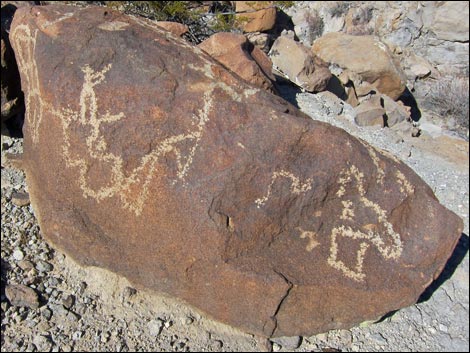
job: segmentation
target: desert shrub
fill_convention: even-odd
[[[330,16],[334,18],[336,17],[340,17],[344,15],[348,12],[350,6],[349,2],[343,1],[339,1],[341,2],[337,2],[336,5],[335,5],[329,9]]]
[[[428,101],[433,110],[447,120],[454,120],[454,125],[449,127],[467,140],[468,138],[469,120],[469,77],[463,77],[458,78],[452,77],[447,77],[438,81],[434,87],[430,91],[427,97]]]
[[[307,12],[305,15],[305,21],[306,21],[308,25],[307,34],[309,41],[312,42],[317,38],[322,36],[324,28],[324,22],[323,20],[316,10],[312,10],[314,11]]]

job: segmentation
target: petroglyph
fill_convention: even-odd
[[[111,22],[106,22],[99,25],[98,28],[108,31],[121,31],[126,29],[129,25],[128,23],[120,21],[115,21]]]
[[[26,121],[31,133],[32,142],[37,143],[39,139],[39,129],[42,118],[43,101],[42,101],[40,93],[40,87],[38,74],[35,57],[35,52],[38,30],[35,30],[33,34],[27,25],[18,25],[13,30],[10,37],[15,44],[16,52],[16,58],[23,75],[22,78],[26,81],[23,87],[28,87],[25,93],[26,117]]]
[[[342,214],[340,217],[340,219],[345,220],[352,220],[354,216],[354,212],[352,208],[353,202],[348,200],[349,201],[342,201],[342,203],[344,207],[342,213]]]
[[[404,175],[400,170],[396,171],[397,182],[400,184],[400,191],[405,194],[408,195],[414,193],[414,188],[409,182]]]
[[[72,13],[67,13],[62,16],[58,18],[53,21],[46,21],[42,23],[42,24],[38,22],[37,24],[41,29],[42,30],[55,25],[74,16],[74,14]],[[56,10],[55,12],[57,13]]]
[[[233,100],[237,102],[241,102],[243,98],[248,98],[253,95],[259,92],[260,89],[253,88],[245,89],[242,94],[239,93],[232,87],[214,76],[212,69],[215,65],[207,61],[203,67],[199,67],[192,64],[188,64],[188,67],[194,70],[202,73],[208,78],[213,81],[218,82],[214,84],[214,88],[220,88],[230,96]]]
[[[346,191],[346,184],[352,181],[352,178],[356,179],[356,184],[359,192],[362,196],[365,192],[363,185],[363,181],[364,175],[359,170],[356,166],[352,165],[348,170],[343,170],[337,184],[341,185],[340,186],[335,196],[341,197],[345,195]]]
[[[365,254],[370,245],[365,242],[360,242],[360,248],[357,252],[356,257],[356,264],[352,269],[346,265],[338,257],[338,245],[337,238],[338,236],[347,237],[354,239],[369,239],[367,234],[359,231],[354,231],[349,227],[342,226],[333,229],[331,235],[331,240],[330,255],[327,261],[329,265],[343,272],[348,277],[357,281],[363,281],[366,276],[363,271],[363,266]]]
[[[320,244],[316,239],[317,235],[316,232],[311,231],[307,231],[303,230],[300,226],[296,229],[299,230],[301,234],[300,233],[300,238],[303,239],[307,238],[310,240],[309,241],[306,247],[306,250],[310,252],[311,251]]]
[[[157,164],[163,157],[167,158],[174,157],[177,168],[175,181],[183,181],[191,165],[205,126],[209,119],[209,114],[212,108],[212,94],[216,84],[209,85],[210,89],[204,94],[204,105],[193,118],[196,122],[194,130],[164,139],[148,154],[142,157],[140,165],[127,174],[124,168],[124,161],[122,157],[109,152],[106,141],[100,132],[101,124],[111,124],[125,117],[124,113],[112,114],[108,112],[100,114],[98,101],[94,87],[104,82],[106,74],[113,66],[109,64],[100,71],[95,71],[88,66],[83,67],[84,81],[80,95],[80,111],[74,111],[68,108],[58,109],[48,106],[50,112],[61,119],[64,138],[63,152],[67,167],[78,168],[78,183],[85,198],[90,197],[98,202],[102,200],[116,196],[120,198],[124,207],[134,212],[137,216],[141,214],[148,195],[149,185],[155,173]],[[74,146],[71,141],[70,131],[73,124],[78,124],[90,128],[90,132],[85,141],[88,157],[81,157],[73,152]],[[111,175],[106,186],[93,187],[93,182],[87,180],[89,166],[92,161],[110,169]],[[188,149],[187,143],[190,143],[189,151],[184,155],[183,148]]]
[[[377,172],[377,182],[382,185],[384,181],[385,173],[383,169],[380,165],[380,160],[376,153],[375,152],[374,148],[371,146],[366,142],[360,139],[359,140],[361,143],[367,150],[376,168]]]
[[[386,212],[376,203],[367,198],[364,183],[364,175],[358,168],[353,165],[348,169],[343,170],[338,181],[340,186],[336,195],[342,198],[346,193],[346,187],[355,180],[355,188],[359,194],[359,199],[360,203],[356,206],[357,209],[364,207],[373,211],[377,218],[377,224],[369,224],[365,226],[360,230],[355,230],[349,226],[342,225],[338,227],[334,227],[331,232],[331,239],[330,254],[328,260],[328,264],[334,268],[342,271],[345,276],[357,281],[363,281],[366,276],[363,270],[363,264],[366,253],[370,245],[374,245],[385,260],[397,260],[401,255],[403,248],[400,235],[394,231],[392,224],[388,221]],[[360,242],[359,249],[356,254],[356,263],[352,266],[347,266],[340,258],[338,246],[338,237],[365,240]],[[352,209],[353,202],[350,200],[343,200],[342,203],[344,207],[339,218],[345,221],[354,221],[354,212]],[[379,233],[380,228],[383,228],[383,233]],[[379,177],[376,183],[380,183]],[[347,247],[347,251],[350,251],[350,247]]]
[[[291,184],[290,188],[292,193],[297,195],[306,192],[312,188],[312,179],[308,178],[305,183],[302,183],[298,177],[287,171],[283,170],[278,172],[274,172],[271,179],[271,183],[269,184],[267,192],[265,196],[257,199],[256,198],[255,202],[258,208],[266,203],[271,196],[272,188],[277,178],[282,177],[286,178],[291,180]]]

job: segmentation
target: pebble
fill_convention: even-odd
[[[21,250],[17,249],[13,252],[13,258],[17,261],[22,261],[24,258],[24,254]]]
[[[75,297],[73,295],[69,294],[70,295],[64,296],[66,297],[62,299],[62,304],[66,309],[70,309],[73,305],[75,300]]]
[[[39,298],[37,293],[32,289],[24,285],[20,284],[11,284],[6,286],[5,291],[6,296],[10,302],[10,304],[14,306],[27,307],[34,309],[39,308]]]
[[[162,329],[163,325],[162,321],[158,320],[159,319],[155,319],[148,322],[147,326],[148,330],[150,336],[154,336],[155,337],[159,335]]]
[[[83,334],[83,332],[81,331],[75,331],[72,335],[72,340],[75,341],[76,341],[82,338]]]
[[[281,350],[282,348],[282,346],[281,345],[277,343],[273,343],[272,346],[272,350],[273,352],[277,352]]]
[[[48,308],[46,307],[42,309],[41,312],[42,317],[47,320],[50,320],[52,316],[52,311]]]
[[[23,260],[25,259],[18,261],[18,266],[24,271],[28,271],[34,268],[34,265],[31,261],[27,260]]]
[[[38,335],[36,336],[35,336],[33,340],[33,344],[37,347],[38,351],[50,351],[52,347],[52,343],[49,337],[48,336]]]
[[[29,195],[28,193],[14,192],[12,194],[11,200],[14,205],[21,207],[28,206],[30,203]]]
[[[53,269],[53,266],[49,263],[45,261],[41,260],[37,262],[36,267],[36,268],[40,273],[49,272]]]
[[[272,338],[271,341],[283,347],[288,350],[298,349],[297,348],[301,346],[302,341],[302,337],[298,336],[294,336],[290,337],[282,337]]]

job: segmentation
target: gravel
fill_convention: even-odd
[[[348,330],[335,330],[309,337],[286,337],[270,341],[240,331],[212,320],[196,309],[166,295],[137,290],[125,279],[102,269],[80,267],[68,257],[52,248],[44,241],[30,204],[25,199],[28,191],[23,172],[4,163],[4,153],[21,153],[23,140],[2,136],[1,255],[1,351],[113,351],[117,352],[136,351],[299,351],[458,351],[467,352],[469,348],[469,266],[468,243],[469,177],[468,164],[463,166],[426,151],[405,131],[376,128],[360,128],[354,125],[351,110],[348,106],[338,107],[317,95],[301,93],[291,95],[302,110],[318,119],[338,126],[403,160],[431,186],[442,203],[464,219],[465,229],[458,247],[443,274],[429,291],[424,293],[419,303],[396,312],[376,323],[366,323]],[[24,285],[38,294],[39,307],[26,307],[11,305],[5,294],[6,285]],[[15,195],[21,195],[23,202],[15,204]]]

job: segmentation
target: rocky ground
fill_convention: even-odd
[[[5,158],[7,153],[21,153],[22,140],[2,136],[1,205],[1,351],[252,351],[427,351],[469,351],[469,258],[468,254],[469,204],[468,143],[428,128],[417,138],[411,136],[411,126],[391,129],[357,127],[354,123],[350,106],[333,102],[323,94],[294,93],[287,89],[283,94],[310,116],[338,126],[403,160],[431,186],[442,203],[464,219],[465,229],[459,244],[443,274],[422,297],[419,303],[392,314],[377,323],[365,323],[349,330],[337,330],[309,337],[293,337],[277,339],[271,342],[216,322],[197,310],[165,295],[136,290],[124,279],[104,270],[93,268],[81,268],[65,255],[52,249],[44,240],[26,196],[27,187],[23,173]]]

